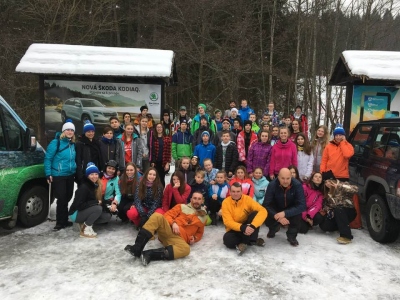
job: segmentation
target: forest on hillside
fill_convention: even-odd
[[[400,27],[399,0],[184,0],[0,0],[0,92],[30,126],[36,128],[38,117],[38,76],[17,74],[15,68],[31,43],[52,43],[120,47],[167,49],[175,51],[178,77],[178,84],[167,88],[167,107],[175,113],[181,104],[189,106],[189,114],[193,115],[199,102],[206,103],[210,110],[227,108],[230,100],[248,99],[251,105],[259,115],[265,110],[268,102],[274,102],[278,111],[289,114],[298,103],[308,112],[315,125],[323,114],[325,124],[329,126],[343,119],[344,92],[342,87],[334,90],[326,84],[342,51],[347,50],[400,50],[400,39],[397,31]]]

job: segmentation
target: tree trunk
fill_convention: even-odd
[[[269,71],[269,102],[273,101],[273,63],[274,43],[274,34],[275,30],[276,14],[276,8],[277,0],[274,0],[273,7],[273,11],[271,19],[270,35],[270,44]]]

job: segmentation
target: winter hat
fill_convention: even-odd
[[[248,125],[252,126],[252,121],[248,120],[245,120],[244,122],[244,126]]]
[[[197,107],[202,107],[205,111],[206,109],[206,105],[201,103],[197,105],[199,106]]]
[[[186,111],[186,106],[181,106],[179,110],[182,111]]]
[[[99,170],[93,162],[89,162],[87,165],[87,167],[85,173],[85,174],[87,178],[90,174],[95,173],[99,174]]]
[[[162,113],[163,115],[166,114],[170,115],[170,111],[167,109],[163,109]]]
[[[188,124],[187,120],[186,119],[182,119],[184,120],[180,121],[180,124],[184,124],[182,123]]]
[[[232,113],[234,111],[238,113],[238,109],[236,108],[232,108],[231,111]]]
[[[333,134],[334,136],[339,134],[340,135],[345,135],[345,130],[344,130],[342,125],[338,123],[337,125],[336,123],[336,128],[334,129]]]
[[[204,120],[208,121],[207,117],[204,115],[203,114],[200,118],[200,120],[202,119],[206,119]]]
[[[75,127],[74,124],[73,124],[71,119],[67,119],[62,127],[62,132],[63,132],[68,129],[70,129],[74,131],[75,131]]]
[[[88,120],[86,120],[83,127],[83,133],[85,134],[87,132],[93,130],[91,131],[95,131],[95,128],[93,124]]]
[[[219,109],[215,109],[214,114],[219,113],[217,112],[221,112],[221,110]]]
[[[203,131],[201,135],[202,138],[204,135],[208,135],[208,137],[210,137],[210,133],[207,131]]]
[[[230,120],[228,118],[224,118],[222,121],[222,123],[226,122],[230,124]]]

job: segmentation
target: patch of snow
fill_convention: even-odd
[[[121,76],[158,77],[168,78],[172,76],[174,51],[168,50],[108,47],[54,44],[32,44],[28,49],[16,68],[17,72],[41,74],[64,74],[87,75]]]

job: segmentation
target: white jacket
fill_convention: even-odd
[[[314,157],[312,153],[309,155],[305,154],[304,151],[299,151],[297,152],[298,166],[299,176],[302,181],[304,180],[304,177],[310,178],[313,170],[313,163]]]

